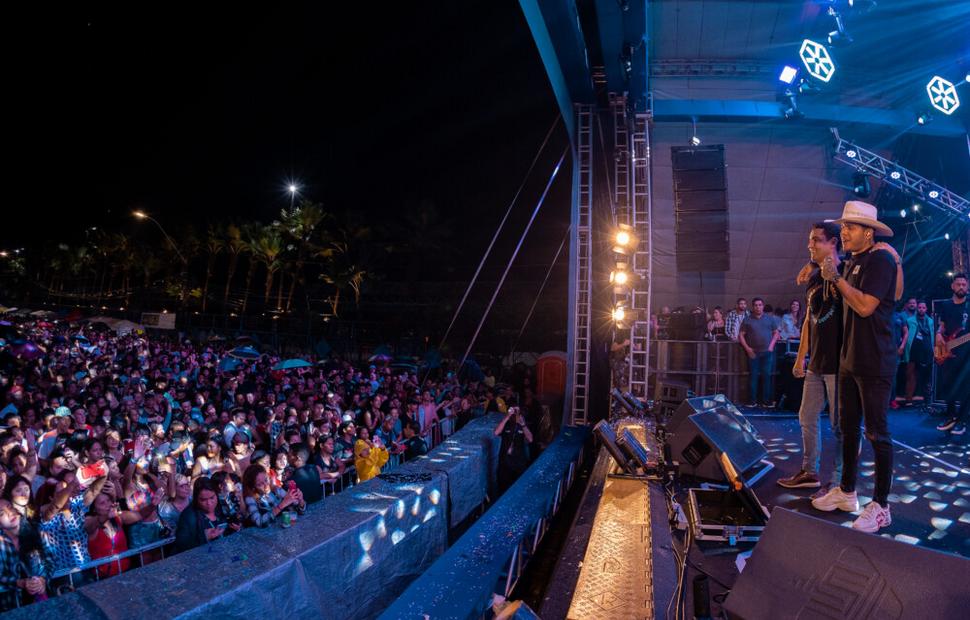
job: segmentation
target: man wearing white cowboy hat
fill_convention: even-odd
[[[860,423],[865,420],[866,433],[875,453],[875,487],[873,498],[853,524],[854,529],[873,533],[891,523],[888,497],[891,485],[893,449],[887,421],[892,379],[898,367],[898,354],[892,338],[892,319],[896,288],[898,259],[889,251],[875,248],[877,235],[893,236],[892,229],[877,220],[877,207],[860,201],[847,201],[842,217],[834,222],[842,224],[841,237],[845,251],[852,253],[843,269],[839,270],[839,257],[834,253],[824,259],[821,268],[823,279],[834,283],[843,300],[843,334],[838,381],[840,424],[843,437],[843,467],[840,485],[812,501],[814,507],[825,512],[839,509],[851,512],[859,510],[855,488],[859,457]]]

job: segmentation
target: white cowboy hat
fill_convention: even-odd
[[[844,206],[842,217],[833,221],[838,224],[851,223],[863,225],[874,229],[876,235],[888,237],[892,237],[894,233],[887,225],[878,221],[877,216],[877,208],[873,205],[860,201],[847,201]]]

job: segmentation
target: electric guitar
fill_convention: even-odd
[[[937,364],[942,365],[948,359],[954,358],[953,349],[963,345],[970,341],[970,332],[959,336],[954,335],[941,344],[937,341],[934,348],[934,357]]]

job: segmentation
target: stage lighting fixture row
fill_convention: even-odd
[[[623,255],[632,255],[638,246],[639,240],[632,226],[625,224],[619,224],[615,232],[613,238],[613,252]]]

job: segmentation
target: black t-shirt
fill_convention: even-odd
[[[302,493],[305,503],[312,503],[320,500],[323,496],[319,473],[315,465],[310,464],[294,469],[291,474],[290,479],[294,481]]]
[[[839,367],[839,360],[842,337],[843,305],[842,298],[833,284],[826,282],[817,271],[807,285],[807,297],[809,332],[809,370],[815,374],[837,374]]]
[[[943,338],[947,339],[962,335],[970,331],[970,304],[965,297],[962,304],[955,304],[952,299],[948,299],[939,305],[939,318],[943,326]],[[970,357],[970,342],[956,348],[952,352],[960,364]],[[949,360],[947,364],[952,364],[954,360]]]
[[[970,318],[968,315],[970,308],[965,298],[962,304],[955,304],[952,299],[942,302],[938,307],[938,316],[939,320],[942,324],[945,338],[951,338],[966,333],[970,325]]]
[[[891,254],[886,250],[870,251],[851,256],[842,272],[848,284],[866,294],[878,298],[879,304],[869,317],[861,317],[847,303],[843,304],[844,332],[839,370],[858,376],[879,377],[891,377],[896,371],[898,364],[897,347],[893,340],[892,326],[896,279],[896,264]]]

